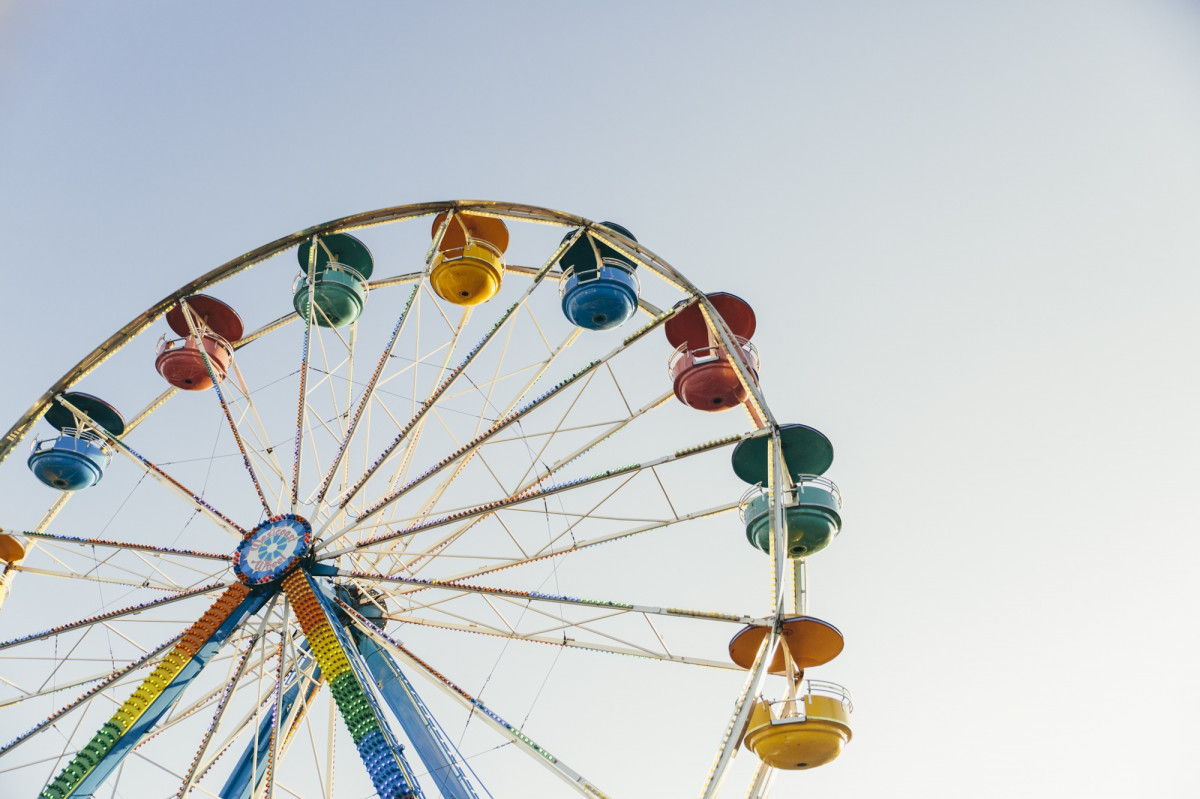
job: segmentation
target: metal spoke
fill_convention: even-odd
[[[284,473],[284,468],[275,453],[275,448],[271,446],[269,436],[235,356],[230,361],[230,366],[236,379],[235,384],[245,401],[247,409],[257,426],[257,430],[252,426],[250,431],[257,440],[260,447],[268,458],[263,458],[262,453],[254,451],[268,466],[276,475],[281,482],[281,492],[275,496],[282,505],[283,495],[287,490],[287,478]]]
[[[418,280],[402,310],[383,353],[371,377],[363,391],[359,404],[349,424],[338,450],[317,494],[316,504],[319,509],[354,435],[364,409],[370,403],[384,366],[391,355],[407,321],[410,311],[422,285]],[[435,253],[453,217],[453,212],[449,212],[433,236],[433,243],[426,255],[425,267],[427,271]]]
[[[615,611],[729,622],[744,625],[768,625],[770,621],[743,614],[732,614],[709,611],[661,607],[604,600],[588,599],[559,595],[546,594],[534,591],[530,592],[434,580],[411,578],[345,570],[339,570],[337,575],[351,579],[369,582],[373,584],[386,583],[452,591],[467,594],[491,595],[529,601],[541,601],[566,605],[606,609]]]
[[[0,528],[0,532],[22,536],[41,541],[75,544],[92,547],[102,547],[133,551],[154,553],[161,556],[179,556],[230,562],[232,556],[225,554],[171,548],[131,542],[90,538],[82,538],[36,531],[22,531]]]
[[[425,416],[494,336],[513,317],[515,312],[540,283],[545,274],[549,272],[563,252],[578,238],[579,231],[562,243],[549,258],[524,294],[506,310],[483,338],[451,372],[449,376],[445,377],[423,403],[418,411],[378,458],[373,466],[358,481],[340,503],[338,511],[327,520],[317,535],[318,540],[338,518],[380,465],[390,457],[413,429]]]
[[[174,646],[183,636],[183,632],[167,640],[156,648],[118,670],[112,672],[110,676],[86,692],[76,700],[54,712],[44,720],[0,748],[0,757],[53,724],[77,708],[99,695],[107,688],[132,672],[151,663],[152,659]]]
[[[325,530],[340,518],[349,503],[367,482],[392,456],[401,441],[405,441],[404,456],[399,466],[393,473],[388,484],[388,491],[392,490],[397,482],[405,475],[421,436],[426,419],[423,412],[415,411],[417,372],[413,367],[425,361],[419,355],[419,334],[414,345],[417,350],[412,364],[407,368],[412,368],[414,390],[412,400],[414,404],[412,421],[403,426],[377,397],[373,397],[395,425],[401,428],[401,435],[394,439],[389,449],[372,464],[365,467],[363,476],[347,491],[343,493],[336,509],[323,523],[321,531]],[[462,313],[457,325],[451,325],[453,333],[449,342],[431,353],[446,349],[435,383],[441,383],[448,369],[461,335],[471,315],[471,308],[467,307]],[[320,545],[321,535],[318,531],[317,540]],[[399,377],[406,369],[391,377]],[[368,457],[365,449],[363,457]],[[388,380],[382,380],[381,385]]]
[[[85,575],[72,571],[59,571],[29,566],[23,563],[16,567],[17,571],[25,573],[71,580],[85,580],[100,583],[133,587],[138,588],[148,588],[165,591],[179,591],[180,586],[154,582],[147,580],[138,581],[134,580],[111,578],[104,578],[92,575]]]
[[[472,453],[494,435],[507,428],[548,401],[581,378],[588,377],[599,367],[606,364],[636,341],[671,317],[675,310],[658,318],[627,338],[608,354],[578,370],[520,409],[507,413],[487,431],[440,461],[437,466],[367,507],[356,518],[354,526],[358,526],[441,470]],[[353,528],[349,526],[338,535],[333,540]]]
[[[545,373],[560,354],[577,339],[579,331],[575,328],[557,348],[552,349],[548,357],[541,362],[533,365],[537,370],[516,394],[510,404],[497,415],[502,419],[511,414],[525,396]],[[476,447],[459,460],[457,467],[437,488],[424,503],[416,518],[421,519],[428,515],[443,493],[462,472],[480,448]],[[435,551],[450,543],[469,528],[469,523],[464,529],[454,532],[435,547]],[[412,563],[406,565],[405,570],[411,569]]]
[[[613,423],[598,435],[561,458],[534,477],[527,477],[529,470],[527,469],[515,491],[508,495],[505,500],[516,500],[601,443],[612,436],[649,411],[661,406],[673,396],[673,392],[667,392],[624,419]],[[489,514],[482,514],[473,517],[439,541],[431,550],[429,554],[435,553],[448,546],[485,518]],[[403,569],[410,572],[423,556],[404,564]],[[549,444],[549,438],[531,461],[535,464]],[[517,506],[513,506],[512,510],[524,510]],[[556,432],[550,432],[551,439]]]
[[[254,634],[250,638],[245,650],[239,660],[233,677],[227,682],[222,696],[209,727],[204,736],[187,775],[178,794],[183,799],[188,795],[198,776],[198,769],[229,705],[238,684],[245,672],[256,644],[264,632],[271,615],[268,609]]]
[[[652,523],[574,542],[571,546],[549,551],[543,551],[519,558],[506,559],[499,563],[470,570],[442,578],[444,582],[456,583],[462,580],[483,576],[516,567],[584,550],[614,541],[653,531],[666,529],[674,525],[731,511],[737,507],[739,503],[733,502],[682,515],[678,519]]]
[[[192,507],[213,521],[228,533],[239,539],[245,534],[245,530],[215,508],[201,497],[134,450],[122,440],[112,435],[91,421],[87,415],[80,411],[59,394],[55,399],[73,413],[84,419],[109,443],[142,467],[147,474],[170,489],[174,493],[182,498]]]
[[[728,662],[688,656],[659,653],[642,648],[610,645],[593,642],[584,643],[568,638],[534,634],[520,634],[486,626],[479,622],[461,623],[438,621],[398,613],[385,616],[389,620],[426,627],[476,634],[594,652],[625,655],[641,658],[724,670],[741,671],[740,667]]]
[[[281,748],[281,736],[284,684],[287,673],[287,655],[292,643],[291,628],[287,623],[290,607],[289,599],[285,594],[282,605],[283,635],[280,646],[276,678],[273,720],[266,776],[267,781],[266,799],[273,799]]]
[[[422,676],[474,714],[478,712],[481,719],[505,738],[513,743],[582,795],[596,799],[606,799],[607,795],[592,783],[486,706],[478,699],[467,693],[391,637],[371,625],[355,611],[339,601],[339,605],[349,616],[354,625],[373,640],[412,667]]]
[[[307,393],[307,383],[315,305],[315,279],[317,256],[320,239],[314,235],[309,241],[309,261],[307,271],[308,292],[302,355],[296,429],[294,449],[294,461],[291,488],[291,512],[295,514],[298,504],[298,488],[300,479],[302,446],[306,417]]]
[[[724,732],[718,753],[710,770],[704,786],[702,795],[703,799],[713,799],[718,793],[726,775],[727,768],[736,756],[742,735],[753,708],[754,698],[758,693],[780,639],[777,628],[772,627],[770,633],[763,638],[745,684],[735,704],[734,713]]]
[[[530,491],[516,497],[503,499],[455,512],[439,518],[407,527],[401,530],[377,535],[350,546],[331,552],[325,552],[318,560],[330,559],[352,551],[367,549],[375,545],[462,520],[492,513],[499,509],[543,498],[582,486],[598,483],[620,476],[625,476],[656,466],[684,459],[699,454],[738,443],[761,434],[758,430],[750,433],[738,434],[703,443],[680,450],[675,453],[639,463],[613,468],[588,477],[580,478],[564,483]]]
[[[523,417],[583,377],[590,375],[596,364],[592,364],[567,378],[524,407],[516,411],[512,409],[553,363],[555,357],[573,342],[578,333],[573,333],[542,362],[539,369],[530,379],[509,408],[502,414],[501,419],[488,430],[440,461],[437,467],[424,473],[365,509],[356,519],[355,527],[453,463],[458,467],[433,494],[422,511],[427,512],[483,444],[493,436],[517,422]],[[317,549],[328,546],[349,532],[352,527],[348,526],[321,543]]]
[[[169,596],[121,609],[89,617],[18,638],[0,642],[0,650],[27,643],[33,642],[64,633],[135,614],[185,599],[209,594],[227,587],[227,583],[219,583],[177,593]]]
[[[760,761],[754,775],[749,789],[746,795],[746,799],[765,799],[768,795],[775,776],[778,773],[777,770]]]
[[[221,381],[213,366],[202,337],[193,317],[193,312],[186,299],[181,301],[183,316],[193,339],[197,342],[197,348],[208,376],[213,385],[214,392],[221,406],[236,444],[243,458],[243,462],[266,514],[271,516],[272,510],[264,494],[253,466],[220,385]]]

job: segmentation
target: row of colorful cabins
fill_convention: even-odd
[[[606,331],[627,321],[638,309],[640,289],[635,262],[622,252],[587,234],[572,230],[562,242],[574,240],[559,259],[561,308],[569,321],[587,330]],[[185,391],[203,391],[224,380],[233,363],[233,349],[246,331],[237,311],[214,297],[193,294],[167,313],[166,320],[175,337],[164,336],[158,345],[155,368],[169,384]],[[350,234],[336,233],[306,241],[296,251],[301,270],[293,285],[293,304],[300,317],[308,319],[311,302],[313,324],[329,328],[343,327],[358,319],[364,309],[374,264],[369,248]],[[430,270],[430,285],[440,298],[467,307],[486,302],[498,293],[504,274],[504,255],[510,238],[502,219],[463,212],[434,219],[433,236],[438,245]],[[44,418],[60,432],[56,438],[36,441],[27,464],[42,483],[64,491],[79,491],[99,482],[112,457],[109,448],[84,418],[118,436],[124,431],[124,421],[115,408],[97,397],[75,392],[71,407],[55,402]],[[667,365],[676,398],[691,407],[711,412],[734,408],[747,398],[748,386],[712,334],[699,304],[693,302],[664,323],[665,334],[674,350]],[[749,304],[729,293],[715,293],[707,296],[732,333],[751,380],[757,380],[759,356],[751,340],[757,322]],[[631,231],[608,221],[602,225],[616,235],[637,242]]]
[[[781,644],[768,671],[788,677],[789,690],[784,700],[756,702],[743,741],[767,764],[784,769],[810,768],[833,760],[850,737],[848,694],[836,684],[804,679],[805,669],[831,661],[843,648],[841,633],[830,624],[806,615],[784,620]],[[725,292],[706,296],[732,334],[736,349],[731,354],[713,336],[700,304],[688,300],[663,326],[672,348],[668,369],[676,398],[690,407],[707,412],[724,411],[746,401],[750,382],[757,382],[759,355],[750,340],[756,329],[755,313],[745,301]],[[624,324],[638,309],[640,289],[634,260],[590,234],[571,231],[562,242],[574,240],[559,259],[561,309],[572,325],[601,332]],[[27,465],[42,483],[63,491],[77,491],[98,483],[113,455],[106,439],[91,428],[99,426],[115,437],[123,434],[125,422],[115,408],[100,399],[77,391],[52,404],[45,417],[60,435],[35,442]],[[431,232],[438,247],[429,272],[430,287],[441,299],[461,307],[485,303],[500,291],[509,239],[506,224],[499,218],[462,212],[435,218]],[[293,284],[293,306],[299,315],[320,327],[337,328],[352,324],[364,310],[374,263],[368,247],[350,234],[338,233],[307,240],[296,251],[301,270]],[[168,312],[167,323],[178,338],[164,337],[157,348],[156,369],[169,384],[186,391],[202,391],[225,379],[233,361],[233,347],[245,335],[242,320],[232,308],[213,297],[194,294]],[[822,434],[803,425],[787,425],[781,433],[793,486],[784,497],[787,557],[804,558],[826,547],[840,529],[840,497],[836,485],[822,476],[832,461],[832,447]],[[734,471],[753,486],[742,501],[742,516],[748,542],[764,552],[771,552],[770,497],[762,487],[767,484],[765,438],[744,441],[734,452]],[[733,661],[749,669],[766,629],[752,625],[736,635],[729,648]],[[604,228],[634,243],[635,236],[622,226],[606,221]],[[739,358],[746,369],[742,374],[729,357]]]

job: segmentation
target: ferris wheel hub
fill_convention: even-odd
[[[313,535],[311,524],[305,519],[295,514],[284,514],[269,518],[250,531],[239,545],[233,557],[234,572],[240,581],[250,586],[261,586],[277,582],[291,572],[311,550]]]

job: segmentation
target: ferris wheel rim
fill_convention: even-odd
[[[71,369],[46,393],[45,402],[29,410],[0,443],[0,461],[26,435],[51,401],[136,337],[185,297],[217,283],[291,248],[313,236],[353,230],[436,214],[449,209],[490,212],[505,218],[575,227],[605,237],[604,226],[583,218],[533,206],[482,201],[447,201],[392,207],[345,217],[294,233],[252,250],[190,282],[139,315]],[[633,255],[661,269],[670,280],[692,297],[704,300],[704,296],[670,265],[641,245],[621,242]],[[243,344],[248,344],[299,317],[293,313],[269,323],[248,336]],[[168,390],[134,420],[139,421],[168,399]],[[396,276],[379,281],[395,286],[408,280],[411,276]],[[770,623],[766,620],[742,616],[736,620],[742,623]],[[762,426],[751,435],[763,435],[768,431]],[[286,618],[281,624],[291,630]],[[712,663],[698,663],[707,666],[717,665]]]
[[[50,406],[56,395],[68,390],[101,364],[165,315],[185,297],[197,293],[294,247],[314,236],[351,231],[454,210],[488,213],[515,220],[582,228],[603,237],[613,231],[603,223],[541,206],[503,201],[475,200],[447,200],[391,206],[345,216],[291,233],[248,251],[188,282],[134,317],[71,367],[43,393],[0,439],[0,464],[21,443]],[[638,241],[624,245],[653,265],[661,268],[693,296],[702,296],[700,292],[666,261]],[[254,339],[248,336],[241,343],[250,344]],[[388,278],[377,282],[390,284]]]

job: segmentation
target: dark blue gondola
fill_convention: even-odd
[[[635,270],[637,265],[621,252],[590,236],[584,234],[564,253],[559,262],[563,273],[560,288],[562,309],[566,317],[575,325],[590,330],[607,330],[618,326],[628,320],[637,309],[640,286]],[[600,225],[636,243],[634,235],[624,227],[612,222],[604,222]],[[573,230],[564,240],[575,234]]]
[[[54,401],[45,415],[45,420],[59,431],[58,437],[35,441],[26,464],[36,477],[47,486],[63,491],[78,491],[94,485],[100,481],[112,458],[112,450],[96,426],[114,436],[123,435],[125,423],[120,413],[107,403],[93,396],[79,392],[63,394],[64,400],[90,419],[91,425],[84,422],[82,417],[58,401]]]

